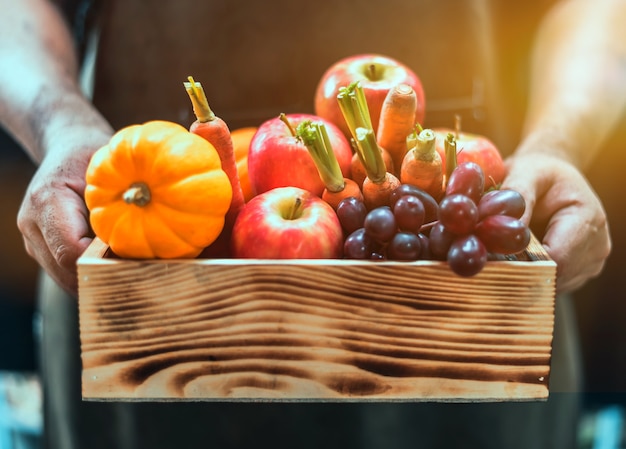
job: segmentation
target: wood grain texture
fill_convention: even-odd
[[[224,260],[135,261],[112,258],[105,245],[96,240],[79,261],[80,321],[83,368],[83,397],[92,400],[148,400],[409,401],[476,401],[546,399],[548,392],[554,312],[555,265],[536,242],[518,260],[490,262],[480,275],[470,278],[454,276],[444,263],[424,261],[419,262]]]

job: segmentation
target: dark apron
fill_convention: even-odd
[[[314,88],[323,71],[338,59],[351,54],[376,52],[397,58],[413,68],[422,79],[426,93],[427,126],[452,126],[455,113],[461,113],[467,131],[483,133],[499,142],[504,153],[516,142],[523,97],[517,89],[523,84],[523,71],[515,78],[502,76],[518,69],[507,61],[520,61],[498,47],[513,30],[490,19],[498,8],[487,8],[489,1],[443,0],[364,2],[355,0],[300,2],[289,1],[241,2],[230,0],[145,2],[138,0],[106,1],[101,11],[99,50],[95,65],[93,100],[115,128],[154,119],[168,119],[188,126],[195,118],[182,84],[190,74],[202,82],[213,109],[233,127],[256,125],[283,112],[312,112]],[[41,285],[40,305],[43,319],[42,368],[45,387],[46,439],[52,449],[253,448],[340,448],[344,449],[447,448],[574,448],[577,406],[578,370],[568,299],[559,300],[550,400],[545,402],[478,404],[352,403],[263,404],[245,403],[105,403],[81,401],[77,303],[46,278]],[[520,51],[528,48],[530,36],[518,29],[519,39],[508,43]],[[384,21],[387,14],[393,15],[393,22]]]

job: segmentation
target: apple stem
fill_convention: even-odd
[[[309,120],[305,120],[299,124],[296,130],[297,137],[301,139],[308,150],[317,168],[321,178],[324,183],[326,188],[331,192],[341,192],[345,187],[344,177],[331,144],[330,139],[325,124],[321,122],[314,123]]]
[[[195,82],[192,76],[188,76],[189,83],[188,81],[183,83],[191,101],[194,113],[198,121],[202,123],[208,122],[214,120],[216,117],[214,113],[209,106],[207,98],[201,85],[199,82]]]
[[[288,220],[293,220],[297,218],[300,214],[302,203],[302,199],[298,195],[294,201],[290,210],[290,212],[288,216],[287,217]]]
[[[462,119],[460,114],[455,114],[455,122],[454,120],[455,127],[454,125],[455,133],[455,140],[459,140],[461,132],[462,126]]]
[[[293,137],[297,137],[297,133],[296,130],[290,122],[287,117],[285,113],[280,113],[279,117],[282,122],[285,123]]]
[[[368,75],[370,79],[375,80],[377,79],[376,65],[374,64],[369,64],[368,69]]]
[[[455,137],[452,133],[448,133],[444,142],[445,148],[446,170],[446,184],[457,165],[457,149]]]

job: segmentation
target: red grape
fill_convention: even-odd
[[[430,231],[429,238],[429,247],[432,257],[437,260],[445,260],[451,244],[455,237],[455,235],[448,231],[442,223],[439,222],[435,223]]]
[[[525,201],[522,195],[517,191],[509,189],[505,189],[501,190],[491,190],[483,195],[478,204],[479,220],[490,215],[507,215],[517,218],[521,218],[525,210]]]
[[[424,223],[425,211],[423,203],[418,197],[410,195],[404,195],[396,201],[393,207],[393,212],[398,226],[400,230],[410,232],[417,234]]]
[[[344,231],[348,235],[360,228],[363,227],[364,220],[367,213],[366,207],[363,201],[355,197],[348,197],[340,201],[336,209],[336,213]]]
[[[483,170],[477,163],[471,162],[465,162],[458,165],[451,174],[446,187],[445,195],[460,194],[468,196],[476,203],[478,203],[483,193],[485,183]]]
[[[480,272],[484,267],[487,261],[488,253],[483,243],[475,235],[471,234],[466,236],[460,237],[454,240],[451,245],[447,257],[447,261],[452,271],[461,276],[472,276]]]
[[[369,259],[373,251],[373,243],[369,235],[366,233],[364,228],[359,228],[350,234],[344,241],[344,257],[350,259]]]
[[[390,195],[390,208],[394,206],[397,200],[406,195],[411,195],[419,198],[423,205],[425,210],[424,222],[429,223],[437,219],[438,203],[430,194],[414,185],[405,183],[396,188]]]
[[[449,231],[458,235],[465,235],[471,233],[478,221],[478,210],[476,204],[468,196],[460,194],[452,194],[444,197],[440,204],[439,213],[439,220],[445,227]]]
[[[426,260],[432,259],[432,255],[430,249],[430,239],[426,235],[422,233],[418,233],[417,236],[420,241],[420,248],[421,248],[420,252],[419,259]]]
[[[517,218],[504,215],[491,215],[481,220],[477,225],[475,229],[475,234],[485,245],[489,252],[503,254],[514,254],[523,251],[527,246],[530,241],[531,233],[527,225]]]
[[[380,206],[368,212],[365,218],[363,227],[369,236],[378,242],[383,243],[390,241],[397,232],[397,223],[394,215],[390,207],[386,206]]]
[[[416,260],[419,258],[421,250],[420,240],[416,234],[409,232],[402,232],[402,231],[395,234],[394,236],[387,246],[387,255],[389,259],[396,260]]]

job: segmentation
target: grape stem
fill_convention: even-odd
[[[431,228],[440,221],[438,220],[434,220],[434,221],[427,223],[424,224],[420,227],[419,232],[424,233],[422,232],[426,231]]]

